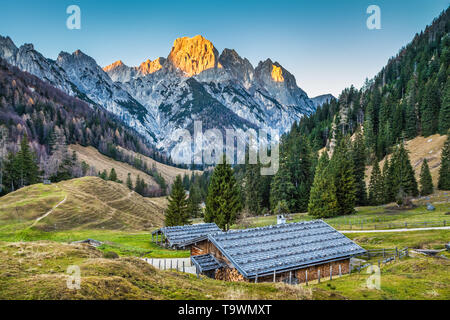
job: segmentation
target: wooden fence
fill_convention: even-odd
[[[373,249],[367,250],[367,252],[357,257],[364,257],[369,260],[373,258],[379,257],[383,258],[378,260],[378,266],[380,269],[383,264],[387,264],[394,261],[399,260],[409,255],[409,251],[408,247],[404,247],[406,248],[400,250],[397,248],[391,249],[393,248],[387,249],[386,248],[380,249]],[[366,263],[355,268],[356,272],[361,272],[361,270],[373,265],[373,263]]]
[[[437,220],[421,221],[405,222],[385,221],[377,219],[370,220],[348,221],[341,223],[334,223],[332,224],[336,229],[341,230],[374,230],[397,229],[419,228],[436,227],[446,227],[450,225],[448,220]]]

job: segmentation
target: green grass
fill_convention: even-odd
[[[383,229],[419,227],[426,227],[427,225],[414,226],[414,223],[426,221],[437,222],[434,224],[430,224],[427,226],[443,226],[443,221],[446,220],[446,226],[450,226],[450,211],[450,202],[434,204],[436,211],[428,211],[425,204],[421,204],[415,208],[407,210],[394,209],[394,205],[377,207],[371,206],[356,208],[357,212],[353,215],[324,219],[327,223],[336,228],[342,230],[366,230]],[[261,227],[276,224],[276,216],[265,216],[252,217],[247,220],[247,224],[251,227]],[[314,220],[314,218],[305,213],[290,214],[291,219],[287,222],[296,222]],[[242,228],[245,226],[239,225],[234,225],[233,228]]]
[[[104,242],[100,249],[104,251],[113,251],[122,256],[133,256],[153,258],[183,258],[191,256],[188,250],[172,250],[163,248],[156,244],[151,242],[151,232],[140,232],[132,233],[124,231],[110,230],[82,230],[70,231],[48,232],[32,229],[25,229],[18,231],[0,232],[0,241],[7,242],[36,241],[48,240],[58,242],[71,242],[90,238]]]
[[[259,284],[216,281],[203,277],[197,279],[195,275],[187,274],[171,271],[159,271],[141,260],[131,257],[122,257],[118,259],[105,259],[101,251],[86,245],[70,245],[48,241],[36,242],[0,244],[0,299],[137,299],[175,299],[200,300],[223,299],[253,299],[257,300],[276,299],[290,299],[297,300],[311,298],[310,290],[306,290],[298,286],[289,286],[282,283],[273,284],[269,283]],[[67,268],[72,265],[79,266],[81,273],[81,290],[71,290],[67,288]]]
[[[367,288],[367,281],[371,275],[364,272],[336,279],[311,286],[313,289],[323,289],[318,291],[314,291],[314,298],[319,299],[333,298],[338,299],[379,300],[450,300],[450,263],[448,260],[425,257],[418,257],[416,258],[410,258],[386,265],[381,267],[380,280],[380,290]]]
[[[410,248],[433,249],[444,249],[446,243],[450,242],[450,230],[425,230],[421,231],[396,232],[376,233],[357,233],[347,234],[345,235],[366,249],[394,248],[397,247],[400,249],[406,247]]]

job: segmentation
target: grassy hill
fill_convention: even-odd
[[[148,230],[163,224],[164,200],[145,198],[118,183],[103,180],[96,177],[85,177],[48,185],[38,184],[26,187],[0,198],[0,231],[11,230],[19,230],[29,227],[43,231],[56,231],[78,229],[138,230]]]
[[[203,277],[199,280],[193,275],[170,271],[160,271],[141,260],[133,257],[124,257],[117,259],[106,259],[102,252],[85,244],[66,244],[47,241],[0,243],[0,299],[158,299],[185,299],[208,300],[214,299],[239,300],[252,299],[256,300],[285,299],[293,300],[318,299],[449,299],[449,276],[448,269],[450,265],[449,260],[421,257],[409,258],[382,268],[380,290],[366,288],[366,281],[370,275],[364,273],[347,276],[318,284],[311,283],[309,287],[301,285],[289,285],[282,283],[243,283],[216,281]],[[79,266],[81,273],[81,290],[71,290],[67,288],[68,273],[67,268],[74,265]]]
[[[135,183],[138,174],[149,186],[157,186],[156,182],[151,176],[144,172],[135,168],[128,164],[123,162],[117,161],[102,154],[96,149],[92,147],[84,147],[80,145],[69,145],[70,152],[75,151],[80,162],[81,161],[85,161],[90,166],[95,167],[96,171],[101,171],[105,170],[109,173],[112,168],[114,168],[117,174],[119,180],[125,183],[127,178],[128,173],[130,172],[133,183]],[[169,166],[158,162],[150,158],[137,153],[132,152],[120,147],[118,149],[125,154],[140,158],[147,163],[148,168],[152,168],[153,164],[155,166],[158,173],[162,175],[166,182],[171,185],[177,175],[185,176],[185,174],[190,175],[192,171]]]
[[[311,298],[310,290],[279,283],[275,285],[271,284],[232,283],[212,280],[204,278],[200,280],[193,275],[169,271],[159,271],[138,258],[126,257],[118,259],[105,259],[101,251],[83,244],[66,244],[44,241],[39,242],[15,243],[0,244],[0,299],[154,299],[293,299],[297,300]],[[81,273],[81,290],[71,290],[67,288],[68,275],[66,271],[69,265],[76,265],[80,267]]]
[[[448,136],[445,135],[436,134],[425,138],[425,137],[420,136],[406,142],[405,147],[409,152],[409,157],[415,173],[417,181],[419,182],[420,172],[423,161],[426,158],[428,162],[434,185],[437,186],[438,181],[441,157],[443,147]],[[369,184],[372,167],[371,166],[366,168],[366,183]],[[386,160],[391,155],[387,155],[383,160],[379,162],[380,169],[382,169]]]

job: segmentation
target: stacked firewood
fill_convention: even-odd
[[[234,268],[230,268],[226,267],[225,268],[221,268],[217,270],[216,269],[215,278],[217,280],[229,281],[238,282],[242,282],[247,280]]]

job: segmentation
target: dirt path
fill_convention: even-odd
[[[401,229],[397,229],[377,230],[345,230],[343,231],[339,230],[339,232],[344,233],[368,233],[397,232],[403,232],[418,231],[437,230],[449,230],[450,228],[450,227],[431,227],[427,228],[421,228]]]
[[[36,219],[32,225],[30,226],[32,227],[36,225],[39,221],[45,218],[50,214],[59,206],[64,203],[67,199],[67,194],[62,201],[61,201],[50,210],[42,216]]]

